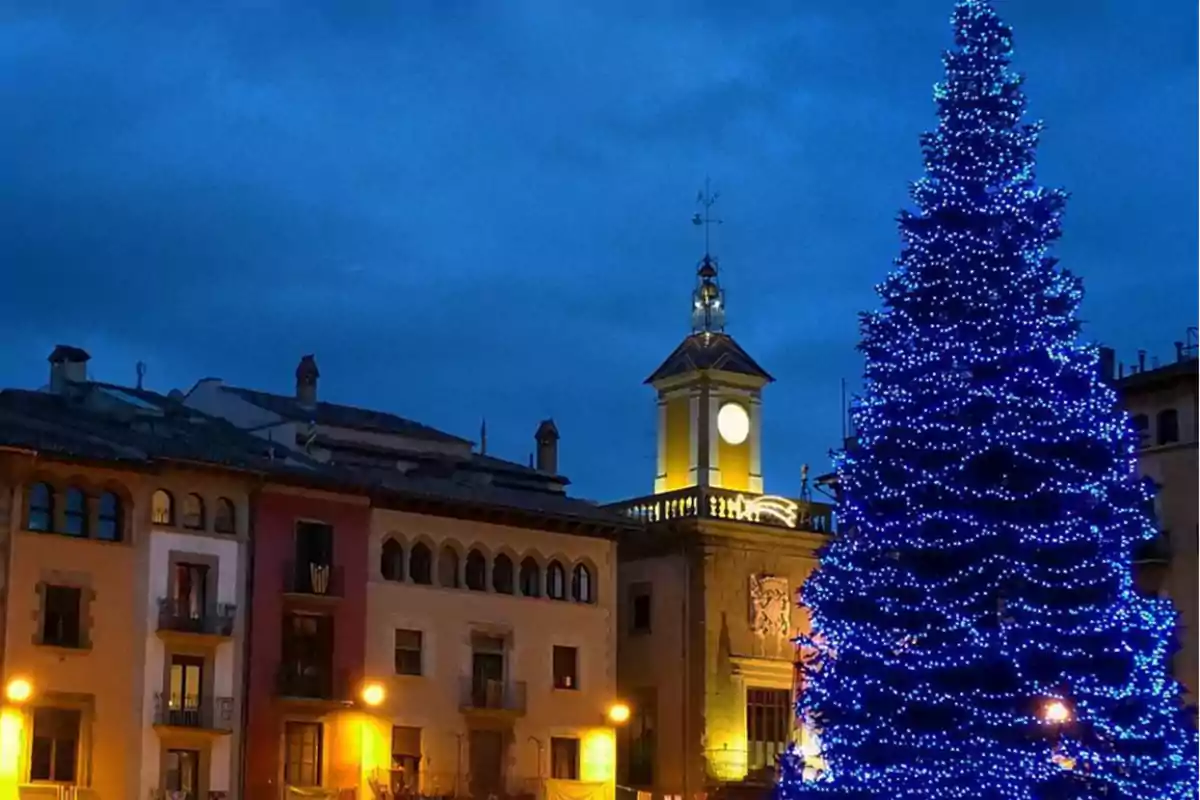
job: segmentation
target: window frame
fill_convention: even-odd
[[[424,632],[418,629],[406,628],[395,628],[393,638],[394,655],[393,662],[394,674],[398,676],[415,677],[422,677],[424,673]],[[402,656],[409,659],[414,658],[415,653],[416,672],[409,671],[412,667],[411,662],[402,670]],[[402,638],[410,638],[409,642],[402,643]],[[411,643],[414,639],[411,635],[415,635],[415,648]]]
[[[399,540],[392,536],[387,536],[382,543],[380,553],[379,574],[382,579],[389,582],[404,582],[405,576],[405,558],[406,554],[404,546]]]
[[[300,788],[318,788],[322,787],[324,746],[324,725],[320,722],[296,720],[286,720],[284,727],[283,781],[285,785]],[[306,759],[306,750],[311,746],[304,735],[310,732],[314,733],[311,744],[312,754],[311,759]],[[298,734],[298,742],[293,741],[293,733]],[[293,754],[298,754],[299,761],[293,761]]]
[[[580,739],[576,737],[555,737],[550,738],[550,770],[552,779],[578,781],[580,774]],[[564,749],[569,758],[565,765],[559,760],[564,754]],[[564,772],[569,774],[559,774]]]
[[[64,492],[62,523],[61,533],[74,538],[88,538],[89,530],[89,499],[87,493],[81,488],[75,485],[69,485]]]
[[[579,648],[575,646],[561,645],[552,645],[552,685],[555,690],[576,691],[580,689],[579,669],[580,665]]]
[[[195,531],[202,531],[206,530],[207,518],[207,510],[203,496],[195,492],[189,492],[184,495],[180,526],[185,529]]]
[[[75,585],[44,583],[41,588],[41,610],[38,633],[38,644],[45,646],[76,650],[87,649],[87,638],[84,627],[85,588]],[[52,598],[65,602],[65,598],[58,596],[58,592],[73,592],[75,597],[74,616],[74,642],[67,641],[68,637],[62,635],[51,637],[47,635],[53,619],[57,619],[60,623],[57,627],[70,629],[63,622],[63,609],[52,607]]]
[[[56,498],[56,489],[51,483],[44,481],[38,481],[30,486],[26,504],[26,529],[33,532],[44,533],[50,533],[55,532],[56,526],[55,514]],[[44,505],[40,502],[41,498],[36,497],[39,490],[44,492]],[[35,520],[44,520],[43,525],[34,525]],[[35,499],[39,500],[39,504],[35,505]]]
[[[83,744],[84,727],[83,712],[77,708],[48,705],[35,707],[32,711],[30,723],[29,761],[26,772],[30,783],[77,784],[81,778],[81,756]],[[56,722],[61,724],[66,716],[73,718],[75,733],[70,770],[72,774],[68,776],[58,776],[56,757],[60,744],[71,740],[59,738],[53,734],[58,732],[58,725],[49,726],[54,730],[50,736],[38,736],[38,715],[60,715]],[[38,746],[38,740],[50,738],[49,774],[43,776],[34,774],[35,767],[40,765],[35,763],[35,750]]]
[[[152,493],[150,506],[151,520],[152,525],[171,527],[175,527],[176,520],[175,496],[167,489],[159,488]],[[158,501],[160,498],[166,501],[163,507],[165,514],[159,515]]]
[[[228,497],[221,496],[216,499],[213,516],[213,532],[222,534],[237,535],[237,504]]]
[[[96,538],[101,541],[114,542],[121,542],[124,538],[124,510],[121,496],[112,490],[104,490],[97,500],[97,519]],[[111,526],[112,536],[106,535],[106,530]],[[111,509],[106,509],[106,501],[111,501]]]
[[[630,588],[630,604],[629,633],[636,635],[651,634],[653,627],[653,597],[652,592],[648,584],[636,584]],[[639,605],[643,600],[645,605],[645,616],[644,623],[640,620]]]

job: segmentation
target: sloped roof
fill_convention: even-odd
[[[714,370],[757,377],[771,383],[774,379],[727,334],[722,332],[700,332],[689,335],[655,371],[644,381],[650,385],[664,379],[702,370]]]
[[[321,425],[384,433],[429,441],[470,445],[470,441],[405,418],[390,413],[319,401],[313,406],[306,406],[293,397],[237,387],[221,386],[221,390],[233,393],[245,400],[290,421],[311,422]]]

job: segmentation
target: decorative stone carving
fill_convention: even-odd
[[[752,631],[758,640],[764,654],[772,652],[777,655],[785,653],[790,635],[791,609],[791,600],[787,578],[763,574],[750,576],[749,582],[750,600],[750,622]]]

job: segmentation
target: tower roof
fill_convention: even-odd
[[[756,377],[766,382],[773,382],[774,378],[768,373],[729,335],[723,332],[700,331],[689,335],[644,382],[651,385],[665,379],[703,370],[712,370]]]

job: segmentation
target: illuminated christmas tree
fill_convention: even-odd
[[[1176,615],[1167,601],[1139,595],[1132,581],[1132,551],[1155,533],[1147,487],[1135,474],[1136,436],[1112,389],[1100,379],[1097,350],[1079,342],[1080,282],[1047,254],[1059,233],[1066,194],[1037,185],[1034,167],[1040,125],[1021,123],[1025,105],[1021,77],[1010,70],[1011,31],[984,0],[959,0],[952,15],[957,47],[943,57],[947,76],[934,90],[940,125],[922,139],[926,172],[911,188],[915,209],[899,219],[904,248],[896,269],[879,289],[883,308],[862,318],[865,388],[854,409],[857,443],[838,457],[841,535],[831,542],[802,593],[815,633],[804,644],[812,655],[797,708],[800,723],[819,734],[819,758],[795,754],[783,760],[776,800],[816,797],[963,800],[1082,798],[1189,800],[1197,796],[1197,734],[1168,670]]]

